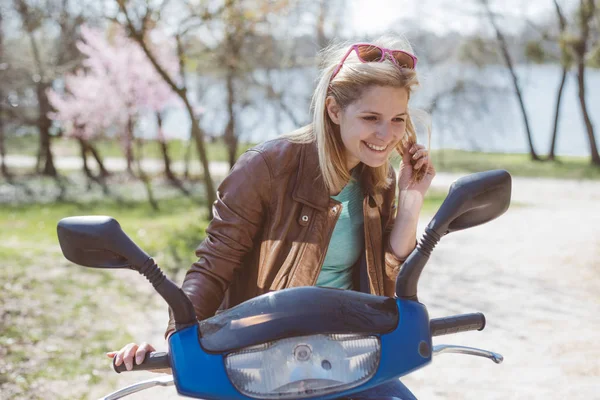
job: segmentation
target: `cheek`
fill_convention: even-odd
[[[367,136],[369,131],[362,124],[358,123],[359,124],[350,124],[346,126],[341,130],[341,134],[343,142],[347,145],[355,144],[361,140],[362,140]]]

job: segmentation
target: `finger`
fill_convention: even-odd
[[[419,159],[416,163],[414,167],[414,169],[418,170],[427,162],[428,158],[427,156],[424,157]]]
[[[118,352],[116,351],[110,351],[112,352],[107,352],[106,355],[110,358],[114,358],[115,356]]]
[[[137,344],[133,344],[127,346],[123,356],[123,361],[125,365],[127,370],[131,370],[133,366],[133,360],[136,352],[138,348]]]
[[[145,357],[146,353],[150,352],[155,351],[154,347],[151,345],[145,342],[143,342],[139,347],[135,353],[135,364],[140,365],[143,361]]]
[[[432,176],[432,177],[436,175],[436,171],[434,166],[433,163],[429,162],[428,165],[427,174]]]
[[[411,144],[402,142],[402,161],[406,164],[410,162],[411,156],[410,150],[411,148]]]
[[[129,343],[116,353],[114,363],[116,366],[120,366],[123,362],[124,356],[127,351],[131,346],[135,346],[135,343]]]
[[[116,366],[120,366],[122,364],[123,358],[123,354],[120,352],[119,352],[115,355],[114,360],[114,365]]]
[[[428,153],[428,151],[427,150],[423,148],[424,149],[420,149],[415,152],[412,157],[413,160],[416,160],[422,157],[427,155]]]

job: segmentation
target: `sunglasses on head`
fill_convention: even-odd
[[[331,82],[340,70],[343,64],[352,51],[355,51],[359,59],[362,63],[377,62],[383,62],[386,58],[390,58],[393,63],[400,68],[414,69],[417,63],[417,57],[407,52],[400,50],[393,50],[366,43],[358,43],[352,45],[340,62],[331,76],[330,81]]]

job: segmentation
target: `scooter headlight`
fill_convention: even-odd
[[[378,336],[330,334],[332,335],[315,335],[283,339],[260,345],[249,347],[226,356],[225,363],[227,374],[232,383],[242,394],[258,399],[301,398],[323,395],[352,388],[369,380],[375,373],[379,365],[381,350]]]

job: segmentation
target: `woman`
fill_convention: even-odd
[[[415,129],[408,108],[411,92],[418,83],[415,67],[417,60],[405,39],[386,37],[372,43],[324,49],[323,69],[312,100],[313,121],[310,125],[262,144],[243,154],[219,187],[214,209],[214,218],[207,229],[207,236],[196,251],[198,258],[187,273],[182,287],[193,303],[199,321],[212,316],[220,309],[225,309],[267,292],[291,287],[315,285],[363,291],[378,295],[393,296],[396,276],[403,261],[415,247],[417,224],[424,197],[435,174],[426,149],[416,143]],[[107,354],[131,369],[134,357],[139,364],[147,351],[155,351],[151,345],[131,343],[119,351]],[[402,155],[398,181],[389,160],[395,151]],[[172,318],[166,336],[174,330]],[[396,200],[396,184],[400,192]]]

